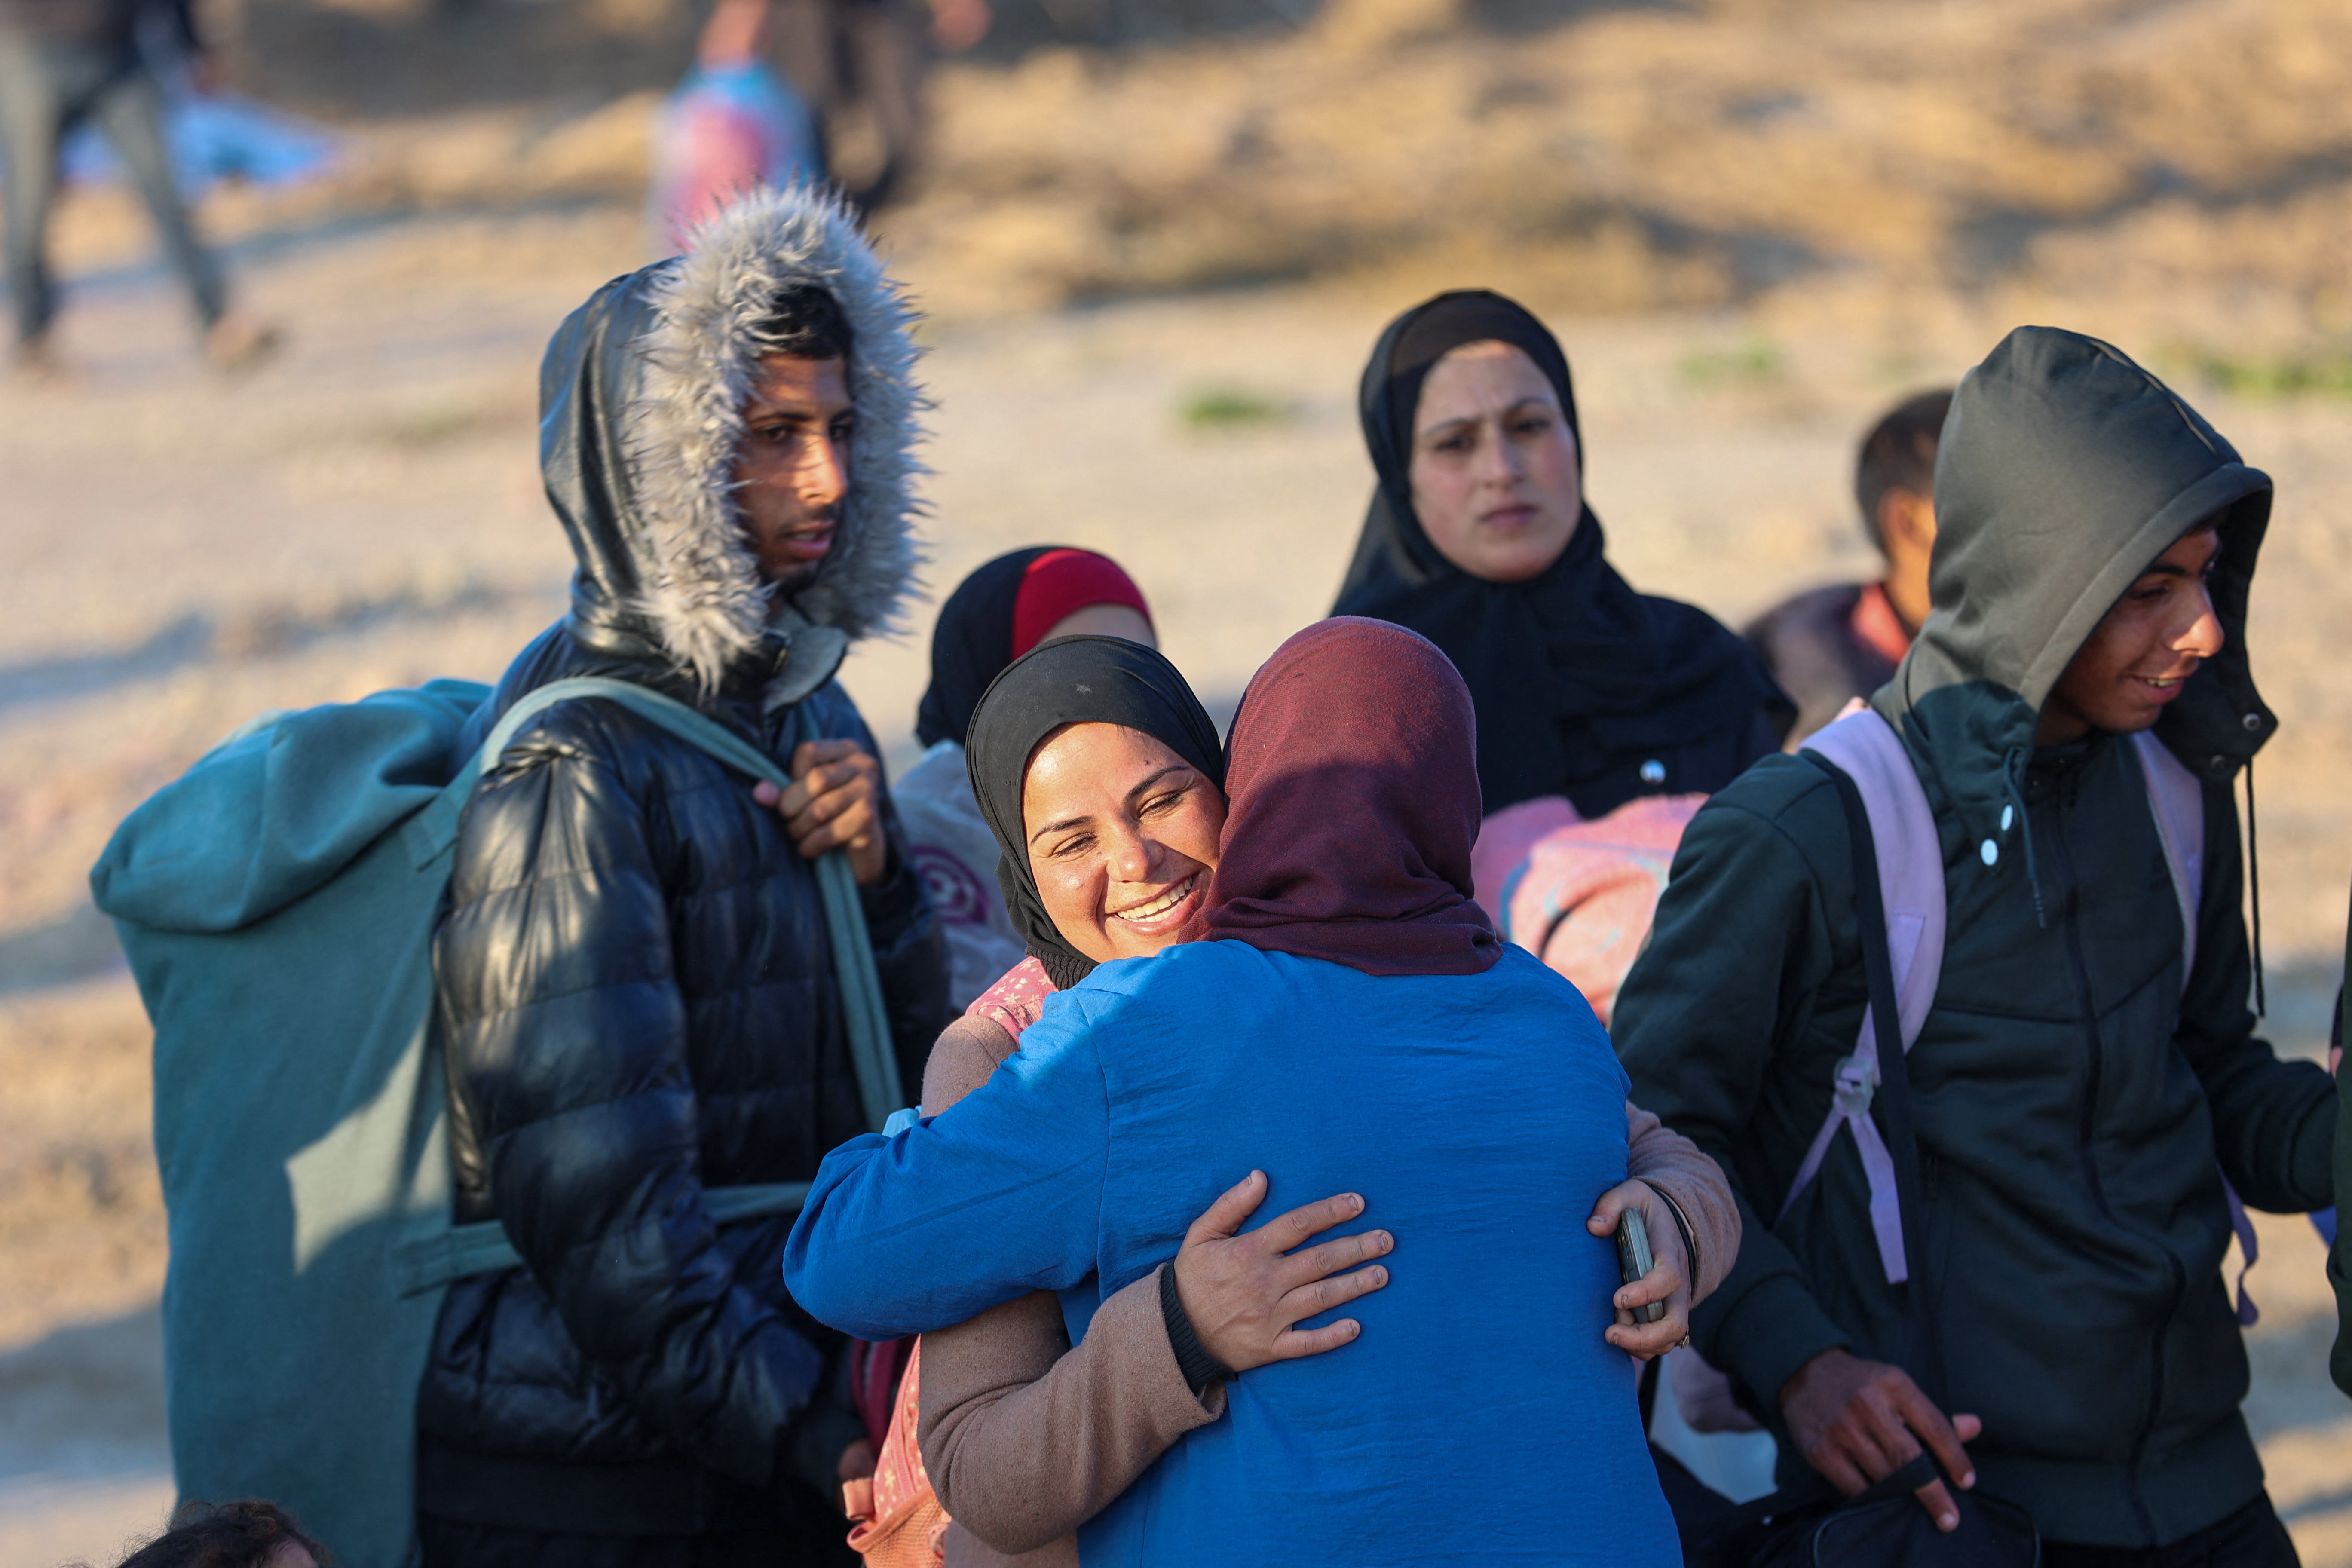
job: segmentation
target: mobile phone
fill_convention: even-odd
[[[1642,1214],[1637,1208],[1628,1207],[1620,1214],[1616,1239],[1622,1284],[1631,1284],[1645,1276],[1651,1269],[1654,1262],[1645,1224]],[[1630,1314],[1636,1323],[1655,1322],[1665,1316],[1665,1302],[1658,1301],[1630,1309]]]

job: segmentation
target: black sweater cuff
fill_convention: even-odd
[[[1179,1369],[1195,1397],[1202,1396],[1213,1384],[1232,1380],[1238,1374],[1214,1358],[1202,1346],[1181,1302],[1171,1260],[1160,1272],[1160,1299],[1163,1319]]]
[[[1685,1249],[1687,1276],[1685,1285],[1694,1301],[1697,1299],[1701,1262],[1694,1230],[1681,1205],[1664,1187],[1646,1178],[1638,1178],[1668,1205]]]

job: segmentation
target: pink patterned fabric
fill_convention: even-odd
[[[985,1018],[1001,1026],[1015,1041],[1041,1015],[1043,1003],[1057,991],[1039,959],[1032,954],[1008,971],[965,1009],[965,1016]]]
[[[1485,817],[1472,852],[1474,897],[1500,931],[1506,929],[1506,914],[1501,891],[1512,874],[1525,864],[1535,846],[1554,830],[1574,825],[1582,820],[1571,804],[1560,795],[1536,796],[1503,808]]]
[[[1481,900],[1491,897],[1503,912],[1499,927],[1507,939],[1536,952],[1547,965],[1577,985],[1605,1028],[1620,985],[1644,943],[1682,833],[1706,796],[1685,795],[1636,798],[1601,818],[1558,826],[1541,836],[1490,895],[1481,882]]]

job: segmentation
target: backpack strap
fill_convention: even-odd
[[[1924,1200],[1906,1057],[1911,1041],[1899,1038],[1894,1018],[1901,1017],[1894,951],[1887,938],[1895,928],[1894,911],[1881,899],[1886,868],[1875,851],[1885,841],[1866,784],[1818,753],[1811,758],[1837,789],[1849,834],[1870,1011],[1865,1020],[1865,1042],[1874,1030],[1885,1073],[1878,1110],[1886,1123],[1889,1184],[1897,1195],[1897,1247],[1925,1237]],[[1712,1561],[1748,1560],[1756,1554],[1751,1533],[1769,1521],[1828,1500],[1842,1510],[1903,1498],[1942,1475],[1932,1454],[1924,1450],[1856,1497],[1841,1500],[1820,1474],[1804,1466],[1793,1484],[1738,1508],[1710,1533]],[[1909,1354],[1896,1359],[1939,1409],[1951,1407],[1941,1343],[1923,1249],[1916,1271],[1905,1265],[1903,1277],[1916,1276],[1924,1288],[1906,1293],[1904,1307],[1910,1335]]]
[[[2204,844],[2203,785],[2149,730],[2130,734],[2132,749],[2140,767],[2179,910],[2182,933],[2181,988],[2185,993],[2198,952],[2198,912],[2201,898]],[[2259,1310],[2245,1288],[2246,1277],[2259,1259],[2259,1238],[2242,1200],[2224,1173],[2221,1179],[2232,1229],[2241,1247],[2241,1266],[2235,1284],[2235,1313],[2242,1327],[2250,1327],[2259,1321]]]
[[[1870,1110],[1882,1079],[1882,1041],[1892,1037],[1905,1052],[1916,1041],[1934,1002],[1946,941],[1947,905],[1940,848],[1932,809],[1901,739],[1883,717],[1866,706],[1815,733],[1801,752],[1833,778],[1844,804],[1849,794],[1875,850],[1868,862],[1854,861],[1855,875],[1873,883],[1865,906],[1879,910],[1882,928],[1864,931],[1865,947],[1881,941],[1888,952],[1895,1027],[1880,1029],[1876,995],[1866,1006],[1854,1052],[1837,1064],[1832,1109],[1807,1152],[1780,1209],[1782,1218],[1814,1176],[1841,1127],[1851,1131],[1868,1181],[1873,1227],[1889,1284],[1909,1279],[1895,1164]]]
[[[2198,912],[2201,899],[2205,824],[2202,784],[2149,730],[2128,736],[2142,775],[2180,913],[2182,931],[2182,985],[2184,992],[2197,956]]]
[[[501,717],[483,743],[433,803],[413,816],[404,830],[420,868],[454,848],[463,812],[476,784],[530,720],[557,703],[583,697],[610,700],[747,776],[788,789],[793,780],[768,754],[698,710],[640,684],[603,677],[573,677],[551,682],[522,695]],[[871,944],[854,877],[844,850],[819,856],[814,866],[864,1110],[870,1127],[878,1132],[905,1100]],[[803,728],[801,709],[793,708],[787,746],[797,746]]]

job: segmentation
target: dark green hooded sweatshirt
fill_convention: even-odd
[[[2030,1509],[2047,1540],[2126,1548],[2168,1543],[2213,1523],[2256,1496],[2263,1472],[2240,1413],[2248,1368],[2221,1265],[2231,1230],[2221,1176],[2258,1209],[2301,1211],[2331,1202],[2335,1086],[2315,1065],[2281,1062],[2253,1033],[2233,777],[2275,727],[2253,686],[2242,633],[2252,574],[2269,512],[2272,484],[2168,389],[2106,343],[2053,329],[2020,328],[1962,383],[1940,443],[1931,615],[1909,656],[1872,702],[1902,736],[1937,816],[1949,931],[1935,1005],[1908,1058],[1924,1169],[1927,1278],[1942,1332],[1948,1410],[1980,1415],[1979,1486]],[[1867,1214],[1867,1179],[1845,1134],[1783,1216],[1789,1185],[1831,1108],[1833,1068],[1855,1046],[1865,994],[1847,828],[1827,775],[1799,756],[1767,759],[1706,804],[1683,839],[1646,952],[1624,983],[1614,1027],[1636,1101],[1712,1152],[1732,1176],[1747,1226],[1735,1271],[1693,1318],[1696,1346],[1776,1423],[1778,1390],[1810,1359],[1835,1346],[1890,1363],[1908,1360],[1903,1288],[1887,1285]],[[2211,594],[2228,641],[2166,710],[2158,735],[2205,784],[2205,850],[2194,966],[2184,981],[2181,919],[2136,755],[2115,735],[2036,750],[2033,734],[2051,688],[2112,605],[2176,540],[2210,519],[2222,538]],[[1781,1429],[1783,1481],[1806,1469]]]

